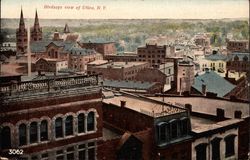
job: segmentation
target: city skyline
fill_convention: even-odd
[[[46,0],[42,0],[34,1],[27,0],[20,2],[15,1],[11,0],[9,1],[3,0],[1,6],[1,12],[2,18],[19,18],[21,7],[23,10],[25,18],[34,18],[34,14],[36,9],[37,9],[39,13],[39,17],[42,19],[213,19],[236,18],[249,18],[249,1],[245,0],[241,0],[237,1],[233,0],[225,1],[227,0],[213,1],[205,0],[201,2],[196,0],[180,0],[176,1],[170,0],[158,0],[153,2],[148,0],[125,1],[121,0],[89,0],[81,1],[77,0],[63,1],[54,0],[53,2]],[[68,7],[67,9],[64,7]]]

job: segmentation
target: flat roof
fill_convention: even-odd
[[[149,63],[147,62],[113,62],[105,64],[101,65],[95,67],[100,68],[109,68],[107,67],[116,68],[120,68],[124,67],[122,68],[127,68],[135,66],[143,65]]]
[[[195,116],[191,116],[191,125],[192,131],[196,133],[200,133],[216,129],[230,125],[237,123],[243,120],[237,119],[231,119],[218,122],[205,118]]]
[[[187,104],[191,104],[192,106],[192,111],[195,112],[207,114],[212,115],[216,115],[216,112],[217,108],[220,108],[225,110],[225,117],[228,118],[234,118],[234,112],[237,111],[241,111],[242,113],[242,118],[250,116],[250,110],[249,103],[245,102],[234,102],[227,100],[220,99],[216,99],[204,97],[188,97],[174,96],[172,97],[166,97],[164,98],[165,102],[176,105],[184,107],[186,103]],[[162,97],[149,97],[155,100],[162,100]]]
[[[100,65],[108,63],[108,61],[106,60],[94,60],[96,61],[89,62],[88,65]]]
[[[126,95],[122,94],[124,95],[112,97],[114,98],[103,99],[103,102],[107,104],[112,104],[118,107],[121,107],[121,101],[126,101],[125,107],[129,109],[133,110],[142,114],[144,114],[153,117],[160,117],[164,116],[178,113],[185,112],[186,110],[181,108],[172,106],[167,104],[163,104],[162,102],[158,101],[158,102],[150,100],[150,99],[139,97]]]

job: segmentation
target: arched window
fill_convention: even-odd
[[[19,146],[26,145],[27,143],[27,136],[26,125],[25,124],[21,124],[20,126],[19,124]]]
[[[65,134],[66,136],[74,134],[73,133],[73,116],[68,116],[65,121]]]
[[[1,144],[0,142],[1,146],[1,149],[4,149],[11,148],[11,131],[9,127],[7,126],[5,127],[3,127],[0,134],[0,138],[1,142],[0,140]]]
[[[38,127],[37,122],[32,122],[30,125],[30,143],[34,143],[38,141]]]
[[[40,141],[44,141],[48,140],[48,124],[46,120],[44,120],[41,122],[40,129]]]
[[[85,117],[83,113],[82,113],[78,115],[78,133],[82,133],[85,132],[85,128],[84,130],[85,126],[85,120],[84,122],[85,118]]]
[[[94,130],[94,124],[95,116],[94,112],[90,112],[89,114],[88,112],[87,121],[87,131],[91,131]]]
[[[62,117],[61,119],[60,117],[56,119],[55,122],[55,136],[56,138],[63,137],[63,130],[62,121]]]

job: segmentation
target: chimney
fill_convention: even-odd
[[[125,107],[126,105],[126,101],[121,101],[121,108]]]
[[[206,84],[202,84],[202,93],[205,97],[206,95],[207,89],[206,88]]]
[[[225,117],[225,113],[224,109],[218,108],[216,110],[216,115],[219,121],[223,120]]]
[[[185,104],[185,109],[187,109],[190,114],[192,111],[192,105],[190,104]]]
[[[240,111],[235,111],[234,113],[234,117],[240,119],[241,119],[242,115],[242,112]]]

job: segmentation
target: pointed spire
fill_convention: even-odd
[[[64,33],[70,33],[69,27],[68,26],[66,22],[64,29]]]
[[[22,6],[21,8],[21,13],[20,17],[19,28],[22,26],[25,26],[24,20]]]
[[[37,12],[37,8],[36,10],[35,17],[34,28],[37,28],[38,30],[39,26],[39,21]]]

